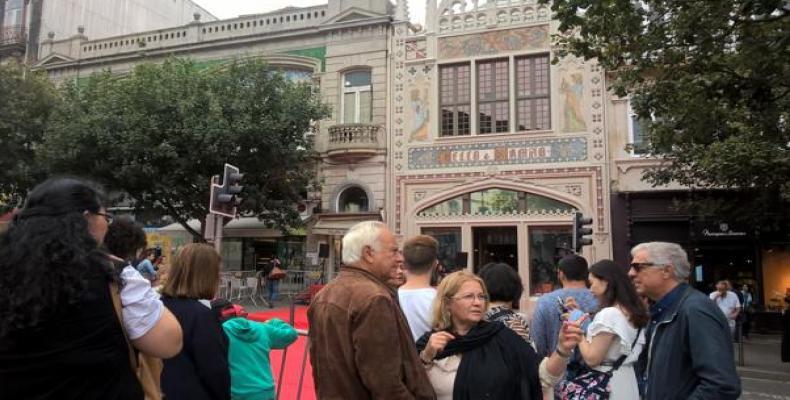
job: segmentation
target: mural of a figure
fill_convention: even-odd
[[[582,105],[582,101],[584,88],[583,83],[583,75],[579,72],[576,72],[563,76],[560,90],[564,93],[565,99],[564,103],[563,122],[563,132],[576,132],[586,130],[586,124],[583,116]]]
[[[419,79],[414,85],[409,94],[409,115],[411,123],[409,141],[424,141],[428,139],[429,125],[429,111],[430,107],[429,98],[428,82],[423,79]]]

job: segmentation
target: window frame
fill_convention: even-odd
[[[466,62],[443,64],[439,66],[439,97],[438,101],[439,109],[439,137],[445,137],[471,136],[473,134],[472,119],[472,76],[473,72],[471,60]],[[465,98],[460,97],[460,91],[465,88],[458,84],[462,82],[458,78],[458,67],[467,67],[468,81],[466,88]],[[445,128],[443,111],[445,107],[452,108],[452,124],[449,133],[446,133]],[[460,122],[460,113],[463,106],[468,108],[468,117],[466,133],[461,133]],[[445,82],[451,82],[452,86],[448,89],[452,92],[451,96],[455,101],[451,102],[447,102],[442,91]],[[452,70],[452,79],[448,80],[444,75],[446,70]]]
[[[633,109],[631,103],[631,99],[630,95],[627,99],[627,104],[628,144],[628,152],[631,157],[645,157],[649,155],[647,149],[638,151],[636,146],[634,132],[634,117],[638,117],[638,116]],[[644,128],[641,122],[639,124],[641,135],[640,133],[641,139],[640,143],[642,147],[650,145],[644,134]],[[651,114],[651,120],[655,121],[655,116]]]
[[[371,123],[373,118],[373,112],[372,69],[354,69],[345,71],[341,75],[341,85],[340,108],[340,122],[344,124],[361,123]],[[346,76],[353,73],[358,73],[361,72],[366,72],[369,76],[371,82],[367,85],[345,87]],[[360,121],[361,99],[361,93],[368,92],[370,93],[370,119],[367,121]],[[346,95],[353,92],[354,96],[354,121],[346,121]]]
[[[515,82],[513,83],[515,90],[515,96],[514,100],[516,113],[515,118],[515,132],[522,132],[552,130],[552,109],[551,105],[552,95],[550,54],[544,53],[541,54],[524,55],[513,57],[513,65],[515,72]],[[535,87],[539,82],[536,77],[535,61],[540,58],[545,58],[547,67],[546,72],[546,86],[547,88],[545,96],[541,94],[519,95],[520,81],[518,72],[519,61],[524,60],[531,60],[532,72],[529,78],[531,87]],[[519,110],[519,103],[522,101],[536,101],[545,99],[548,105],[547,113],[548,117],[546,127],[538,127],[538,121],[537,102],[531,107],[532,117],[526,129],[521,129],[521,120]]]
[[[355,213],[354,211],[346,211],[344,205],[340,203],[343,199],[343,195],[348,191],[353,189],[357,189],[361,191],[365,196],[366,200],[366,207],[362,208],[362,206],[356,213],[366,213],[370,212],[372,199],[369,192],[365,188],[360,185],[356,184],[351,184],[342,188],[337,194],[335,204],[335,208],[337,213]]]
[[[478,118],[476,135],[482,135],[511,132],[510,119],[510,96],[511,82],[510,78],[511,66],[510,58],[505,58],[494,58],[475,61],[476,85],[476,100],[475,111]],[[482,100],[481,83],[481,66],[489,64],[492,66],[488,84],[491,86],[491,90],[494,94],[494,100]],[[500,99],[499,87],[497,65],[504,62],[505,66],[505,79],[504,97]],[[500,131],[497,122],[500,121],[497,117],[497,105],[504,102],[506,106],[505,130]],[[491,119],[489,123],[489,131],[483,132],[482,106],[491,105],[492,107],[490,115]]]

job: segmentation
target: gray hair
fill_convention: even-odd
[[[384,223],[377,221],[363,221],[352,226],[342,239],[342,260],[345,265],[356,265],[361,259],[364,247],[368,246],[376,250],[380,250],[380,246],[379,239],[382,231],[387,228]]]
[[[690,265],[686,251],[679,245],[675,243],[663,242],[646,242],[635,246],[631,251],[631,257],[635,256],[638,252],[643,251],[647,253],[648,262],[658,265],[671,265],[673,268],[674,276],[677,281],[683,281],[687,279],[690,273]]]

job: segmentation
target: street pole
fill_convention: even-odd
[[[222,254],[222,246],[223,230],[223,226],[224,220],[222,215],[214,214],[210,214],[214,219],[214,226],[215,230],[214,239],[214,247],[218,254]]]

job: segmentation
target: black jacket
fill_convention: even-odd
[[[163,303],[175,316],[182,327],[184,342],[182,351],[176,356],[170,359],[165,359],[161,380],[162,390],[168,400],[223,400],[230,399],[230,375],[228,361],[228,339],[224,332],[215,312],[197,300],[163,297]]]
[[[500,322],[491,322],[481,321],[464,336],[456,336],[435,358],[439,359],[456,354],[462,354],[453,389],[453,400],[482,400],[486,399],[507,400],[542,400],[541,386],[538,377],[538,360],[535,351],[524,339]],[[423,351],[432,332],[427,332],[417,342],[418,351]]]
[[[668,310],[653,330],[648,351],[643,353],[642,366],[647,368],[647,390],[645,398],[649,400],[680,399],[714,399],[718,400],[737,399],[741,392],[740,381],[735,368],[732,341],[728,324],[723,314],[709,297],[693,288],[689,287],[672,309]]]

